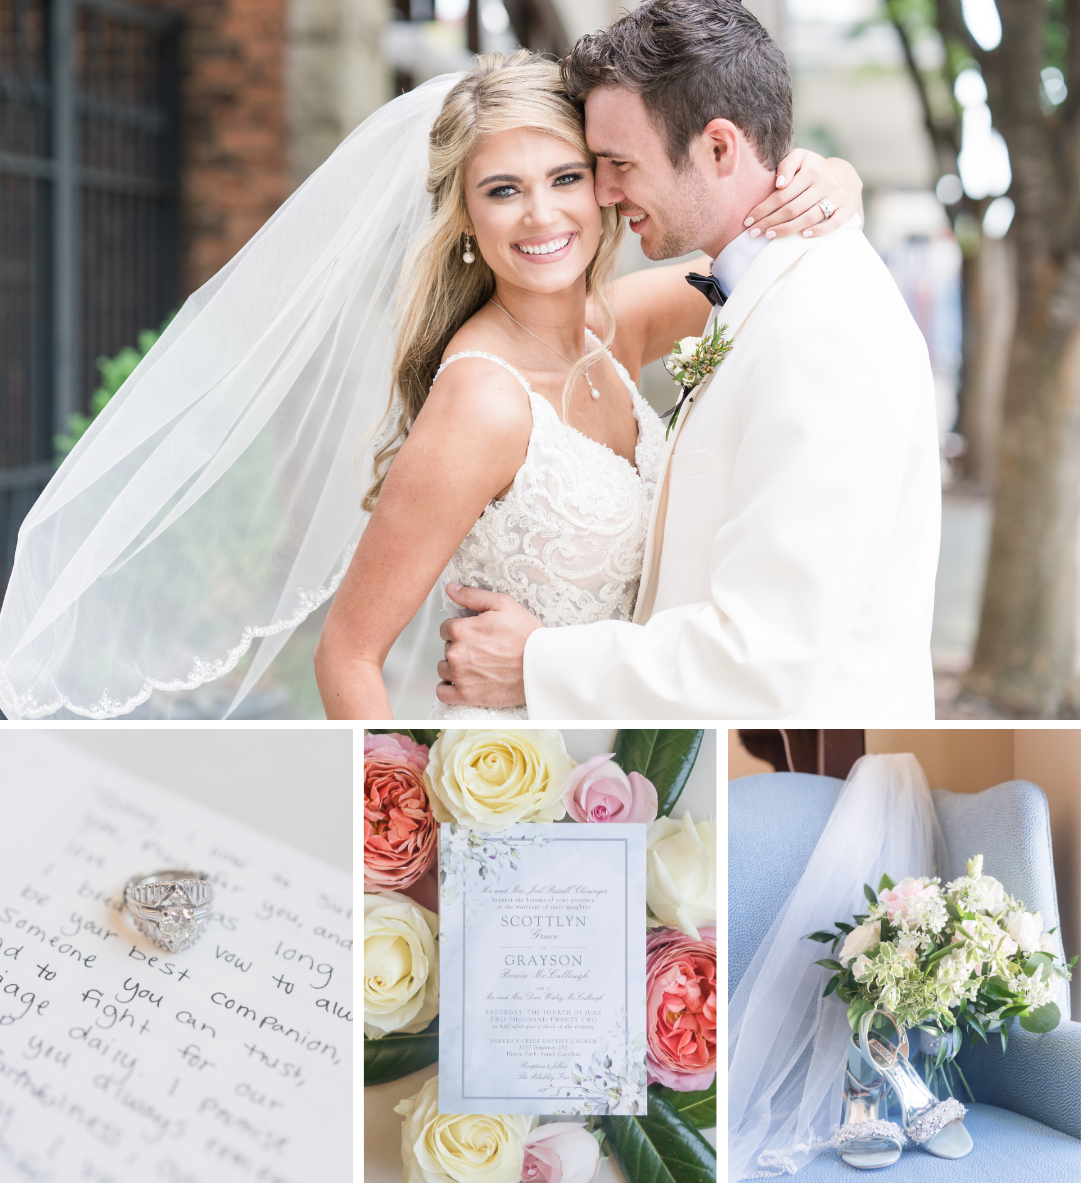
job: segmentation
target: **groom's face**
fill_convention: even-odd
[[[621,87],[598,88],[588,95],[585,105],[585,127],[588,146],[597,157],[595,191],[599,205],[616,205],[629,222],[630,229],[639,235],[645,256],[657,260],[677,257],[702,247],[709,237],[708,229],[714,196],[696,158],[694,143],[685,165],[677,169],[672,163],[661,131],[656,127],[640,96]]]

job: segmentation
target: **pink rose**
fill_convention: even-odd
[[[909,877],[904,879],[893,888],[879,893],[879,901],[886,905],[889,918],[892,922],[898,917],[908,918],[914,915],[910,910],[910,906],[917,901],[934,897],[937,890],[934,884],[923,885],[920,880]]]
[[[576,822],[653,823],[657,815],[657,793],[652,783],[638,773],[625,774],[611,758],[614,754],[599,754],[574,768],[562,801],[569,814]]]
[[[715,1077],[717,1057],[716,1014],[717,1003],[716,930],[714,926],[699,926],[700,940],[696,941],[676,930],[666,929],[653,930],[646,938],[647,976],[647,1083],[658,1082],[675,1090],[690,1091],[707,1089]]]
[[[586,1184],[594,1178],[599,1162],[599,1149],[596,1139],[580,1124],[568,1122],[554,1122],[535,1127],[525,1138],[525,1153],[522,1171],[522,1181],[540,1181],[550,1184],[569,1183]]]
[[[422,879],[435,859],[437,829],[424,784],[424,773],[428,759],[428,749],[401,734],[367,735],[364,742],[364,887],[366,893],[404,889]]]

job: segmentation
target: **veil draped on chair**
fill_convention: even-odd
[[[425,184],[429,129],[458,75],[440,77],[390,102],[355,130],[220,272],[193,294],[59,469],[23,523],[0,620],[0,707],[10,718],[72,716],[102,719],[130,713],[156,691],[187,692],[233,671],[255,645],[249,665],[221,713],[235,712],[298,625],[336,591],[364,526],[360,500],[369,483],[375,435],[390,398],[396,289],[407,247],[432,210]]]
[[[821,997],[830,973],[815,964],[825,947],[802,938],[865,910],[864,883],[877,884],[884,871],[896,878],[933,875],[944,848],[926,777],[914,755],[866,755],[855,763],[804,871],[756,951],[731,1000],[729,1011],[729,1180],[794,1173],[822,1150],[840,1119],[840,1090],[845,1052],[851,1034],[844,1005],[834,996]]]

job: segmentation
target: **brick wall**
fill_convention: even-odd
[[[182,237],[181,297],[186,297],[221,268],[281,204],[290,191],[286,136],[284,80],[286,0],[145,0],[154,6],[180,12],[184,20],[181,48],[181,203]]]

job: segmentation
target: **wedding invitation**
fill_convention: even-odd
[[[352,1180],[352,883],[350,875],[194,802],[143,781],[42,730],[0,729],[0,1181],[343,1181]],[[124,885],[131,877],[169,868],[205,870],[216,891],[206,931],[193,947],[171,954],[135,929],[123,904]]]
[[[645,826],[641,824],[525,824],[491,834],[443,823],[440,838],[440,950],[439,1109],[441,1113],[534,1114],[646,1113],[645,1048]]]

